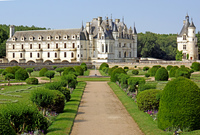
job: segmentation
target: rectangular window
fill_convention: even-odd
[[[119,58],[121,58],[121,52],[119,52]]]
[[[23,44],[21,45],[21,49],[24,49]]]
[[[22,53],[20,53],[20,58],[22,58]]]
[[[48,59],[50,57],[50,53],[48,51],[48,57],[47,55]]]
[[[186,40],[186,35],[183,35],[183,40]]]
[[[56,48],[58,48],[58,43],[56,43]]]
[[[74,42],[72,48],[75,48],[75,44]]]
[[[15,45],[13,45],[13,49],[15,49]]]
[[[64,43],[64,48],[66,48],[66,43]]]
[[[32,44],[30,44],[30,49],[32,49]]]
[[[186,49],[186,45],[183,45],[183,49],[185,50]]]
[[[66,58],[67,57],[67,53],[65,51],[64,53],[64,57]]]
[[[82,53],[81,56],[82,57],[83,57]]]
[[[30,58],[32,58],[32,53],[30,53]]]
[[[119,43],[119,47],[121,47],[121,43]]]
[[[13,58],[15,58],[15,53],[13,53]]]
[[[38,48],[41,49],[41,45],[39,43]]]
[[[50,48],[50,44],[48,44],[48,50]]]
[[[57,58],[57,53],[55,53],[55,58]]]
[[[38,59],[40,56],[40,54],[38,52],[37,55]]]

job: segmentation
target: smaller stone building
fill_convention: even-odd
[[[181,50],[183,54],[183,60],[198,60],[198,53],[197,38],[195,34],[196,34],[196,28],[194,24],[192,18],[190,23],[189,21],[189,17],[187,14],[184,21],[183,20],[183,25],[182,29],[180,33],[177,37],[177,48],[180,52]]]

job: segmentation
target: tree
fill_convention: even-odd
[[[33,72],[33,68],[26,68],[26,70],[29,74],[30,77],[32,72]]]
[[[51,79],[54,78],[55,72],[53,71],[47,71],[45,74],[46,77],[50,79],[50,83],[51,81]]]
[[[178,51],[177,49],[176,54],[176,61],[182,61],[182,57],[183,55],[182,51]]]
[[[27,80],[25,79],[29,78],[29,76],[26,70],[22,68],[18,69],[15,73],[15,79],[18,80]]]
[[[14,75],[11,73],[7,73],[5,76],[5,80],[8,80],[8,87],[10,84],[10,79],[14,79]]]
[[[64,70],[64,68],[56,68],[56,72],[59,72],[60,74],[61,77],[61,74]]]

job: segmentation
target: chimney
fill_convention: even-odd
[[[15,32],[15,26],[14,25],[10,25],[10,37],[11,39],[14,34]]]
[[[90,32],[90,22],[87,22],[86,25],[86,30],[89,34]]]
[[[120,19],[115,19],[115,24],[118,24],[120,21]]]
[[[102,17],[98,17],[98,26],[99,28],[102,22]]]

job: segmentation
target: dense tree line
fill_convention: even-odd
[[[9,25],[5,25],[4,23],[4,25],[0,24],[0,58],[4,57],[5,55],[6,57],[6,41],[9,37]],[[32,30],[44,30],[47,28],[42,28],[33,26],[29,27],[30,26],[24,26],[20,25],[22,26],[15,26],[15,31],[19,31]]]
[[[138,57],[150,57],[162,59],[169,60],[174,60],[176,55],[177,44],[176,39],[177,41],[177,34],[156,34],[151,32],[147,32],[145,33],[139,33],[138,36]]]

